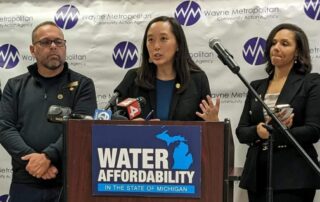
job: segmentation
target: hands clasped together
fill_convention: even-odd
[[[41,178],[45,180],[47,180],[55,178],[58,173],[58,169],[53,165],[51,164],[51,160],[47,158],[45,154],[43,153],[31,153],[20,158],[23,160],[29,161],[28,162],[26,166],[26,170],[30,173],[29,174],[37,178]]]

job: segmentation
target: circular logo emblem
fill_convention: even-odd
[[[19,63],[19,59],[20,55],[18,49],[14,46],[10,44],[5,44],[1,46],[0,47],[0,67],[5,69],[9,69],[13,68]]]
[[[199,4],[194,1],[185,1],[178,5],[178,6],[175,11],[175,17],[180,24],[183,25],[190,26],[196,23],[201,17],[201,9],[199,5]]]
[[[310,18],[314,20],[320,20],[320,1],[318,0],[314,1],[316,0],[305,0],[304,7],[305,14]]]
[[[138,51],[136,46],[132,43],[128,41],[125,41],[118,43],[115,47],[113,51],[113,56],[112,54],[113,60],[119,67],[124,68],[129,68],[133,67],[136,63],[138,59]]]
[[[243,56],[246,62],[252,65],[260,65],[265,63],[266,62],[266,58],[265,57],[264,52],[266,45],[266,40],[262,38],[258,37],[256,37],[249,39],[245,44],[242,51],[243,55]]]
[[[74,27],[77,23],[80,15],[79,11],[75,6],[71,5],[63,5],[56,13],[55,18],[54,18],[56,23],[60,28],[65,29],[70,29]]]

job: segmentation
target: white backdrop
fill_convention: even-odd
[[[234,56],[241,68],[241,72],[249,81],[266,77],[264,70],[265,65],[262,56],[263,45],[271,29],[280,23],[287,22],[294,23],[304,29],[309,38],[314,70],[316,72],[320,72],[320,35],[319,31],[320,19],[319,0],[310,3],[309,0],[231,0],[189,1],[167,0],[156,1],[140,0],[68,1],[40,1],[0,0],[0,80],[2,89],[9,78],[25,72],[27,66],[34,62],[29,50],[32,29],[39,23],[46,20],[54,21],[63,28],[67,44],[67,59],[71,68],[92,78],[95,83],[98,100],[98,106],[102,108],[115,88],[126,72],[128,68],[137,67],[140,62],[141,44],[144,31],[148,22],[155,17],[161,15],[176,16],[183,26],[188,41],[191,54],[193,58],[203,69],[209,77],[211,89],[214,98],[219,95],[221,99],[221,119],[230,117],[233,129],[236,128],[242,109],[247,90],[238,77],[220,62],[213,50],[209,49],[208,42],[211,38],[220,38],[223,44]],[[5,201],[11,179],[11,170],[10,157],[0,145],[0,202]],[[247,146],[240,144],[234,135],[235,149],[235,166],[243,167]],[[234,198],[236,202],[247,200],[245,190],[236,188]],[[319,142],[316,149],[320,151]],[[320,200],[318,192],[316,201]]]

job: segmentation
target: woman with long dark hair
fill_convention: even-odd
[[[195,63],[190,56],[185,35],[181,26],[174,17],[160,16],[150,21],[146,28],[143,39],[141,67],[129,70],[119,86],[128,86],[120,93],[122,99],[129,97],[143,97],[147,100],[142,112],[142,118],[145,118],[148,112],[154,110],[154,118],[162,120],[195,120],[218,121],[218,114],[220,101],[218,97],[216,104],[212,102],[210,89],[208,79],[205,73]]]

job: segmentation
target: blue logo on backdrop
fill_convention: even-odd
[[[308,17],[314,20],[320,20],[320,1],[318,0],[314,1],[316,0],[305,0],[304,9],[305,12]]]
[[[265,57],[264,52],[266,45],[266,40],[262,38],[258,37],[254,37],[254,38],[249,39],[245,44],[242,51],[244,59],[246,60],[246,62],[252,65],[260,65],[265,63],[266,62],[266,58]]]
[[[63,29],[70,29],[74,27],[77,24],[78,20],[80,14],[78,9],[75,6],[71,5],[64,5],[57,11],[55,17],[55,21],[58,26]]]
[[[198,3],[197,3],[193,1],[184,1],[177,7],[175,13],[175,17],[180,24],[183,25],[190,26],[196,23],[200,19],[201,15],[201,9]]]
[[[10,44],[5,44],[0,47],[0,66],[1,68],[10,69],[15,67],[19,62],[19,57],[20,55],[18,49],[14,46]]]
[[[9,200],[9,195],[4,195],[0,196],[0,202],[8,202]]]
[[[93,195],[128,195],[172,197],[200,197],[201,183],[201,126],[169,126],[117,125],[94,125],[92,128],[92,185]],[[106,140],[106,133],[109,135]]]
[[[130,68],[134,66],[138,59],[138,51],[136,46],[132,43],[128,41],[124,41],[119,43],[114,47],[112,58],[113,56],[113,61],[120,67],[125,69]]]

